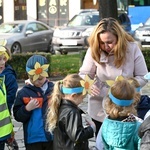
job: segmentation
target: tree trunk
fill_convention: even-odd
[[[112,17],[116,19],[118,19],[117,3],[117,0],[99,0],[99,9],[100,19],[108,17]]]

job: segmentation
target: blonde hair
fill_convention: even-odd
[[[124,107],[116,105],[117,104],[113,103],[109,96],[107,96],[104,102],[104,108],[106,112],[107,116],[108,114],[110,118],[115,119],[119,118],[120,117],[129,116],[127,115],[132,114],[136,115],[136,110],[134,106],[134,103],[133,103],[129,106],[124,106]],[[124,100],[129,100],[134,99],[135,91],[135,90],[134,86],[129,83],[126,79],[119,81],[115,81],[115,82],[110,89],[111,92],[113,96],[121,100],[123,99]]]
[[[56,127],[56,124],[58,119],[58,115],[59,107],[61,103],[61,99],[62,100],[64,95],[63,94],[61,91],[61,88],[62,86],[68,88],[72,88],[79,87],[81,86],[80,81],[81,80],[83,79],[77,74],[70,74],[72,75],[68,75],[61,81],[57,81],[54,86],[54,89],[52,95],[49,100],[49,104],[50,103],[48,112],[47,117],[47,121],[48,129],[51,133]],[[80,94],[82,94],[81,92]]]
[[[6,47],[6,51],[9,57],[9,60],[11,60],[12,56],[11,58],[11,53],[10,48],[9,50],[6,46],[5,49]]]
[[[129,42],[133,42],[134,40],[122,27],[119,23],[118,21],[113,18],[109,17],[110,18],[105,18],[101,20],[95,28],[88,40],[90,46],[93,59],[98,63],[100,63],[101,52],[100,45],[100,39],[99,35],[102,33],[109,32],[113,34],[117,38],[117,42],[114,48],[114,63],[117,68],[119,68],[125,61],[126,57],[127,43]]]
[[[133,77],[131,77],[127,79],[130,80],[132,85],[135,87],[135,89],[136,93],[135,91],[135,93],[134,102],[135,108],[140,101],[141,95],[140,93],[136,91],[136,88],[139,88],[140,86],[139,82]]]

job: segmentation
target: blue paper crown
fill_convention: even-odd
[[[111,99],[113,103],[119,106],[129,106],[133,103],[133,99],[129,100],[127,100],[119,99],[113,96],[111,92],[109,94],[109,98]]]
[[[79,93],[82,93],[83,91],[83,87],[70,88],[62,87],[61,90],[62,93],[65,94]]]

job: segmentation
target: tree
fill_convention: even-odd
[[[112,17],[116,19],[118,19],[117,3],[117,0],[99,0],[99,9],[100,19],[108,17]]]

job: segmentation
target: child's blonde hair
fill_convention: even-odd
[[[136,115],[136,110],[134,106],[135,87],[134,86],[130,84],[128,80],[124,79],[124,80],[115,81],[115,83],[111,86],[110,91],[113,96],[121,101],[122,100],[128,101],[129,100],[133,100],[133,103],[131,105],[127,106],[120,106],[114,103],[110,97],[108,93],[108,95],[105,100],[104,104],[104,108],[106,112],[107,115],[112,119],[116,119],[122,117],[129,116],[127,115],[132,114]]]
[[[7,61],[10,60],[11,60],[11,54],[10,50],[6,47],[1,45],[0,47],[1,51],[3,51],[7,53],[8,57],[9,57]]]
[[[49,100],[49,107],[47,116],[47,120],[48,130],[51,132],[55,129],[58,118],[58,112],[61,101],[62,100],[64,95],[61,91],[61,87],[72,88],[81,87],[80,80],[82,80],[82,78],[77,74],[70,74],[72,75],[67,75],[62,81],[58,81],[55,83],[53,93]],[[78,93],[81,94],[83,93]]]
[[[135,91],[136,91],[134,99],[134,103],[135,107],[137,106],[140,101],[141,96],[140,91],[140,85],[138,81],[133,77],[131,77],[127,79],[130,80],[132,85],[135,87]]]

